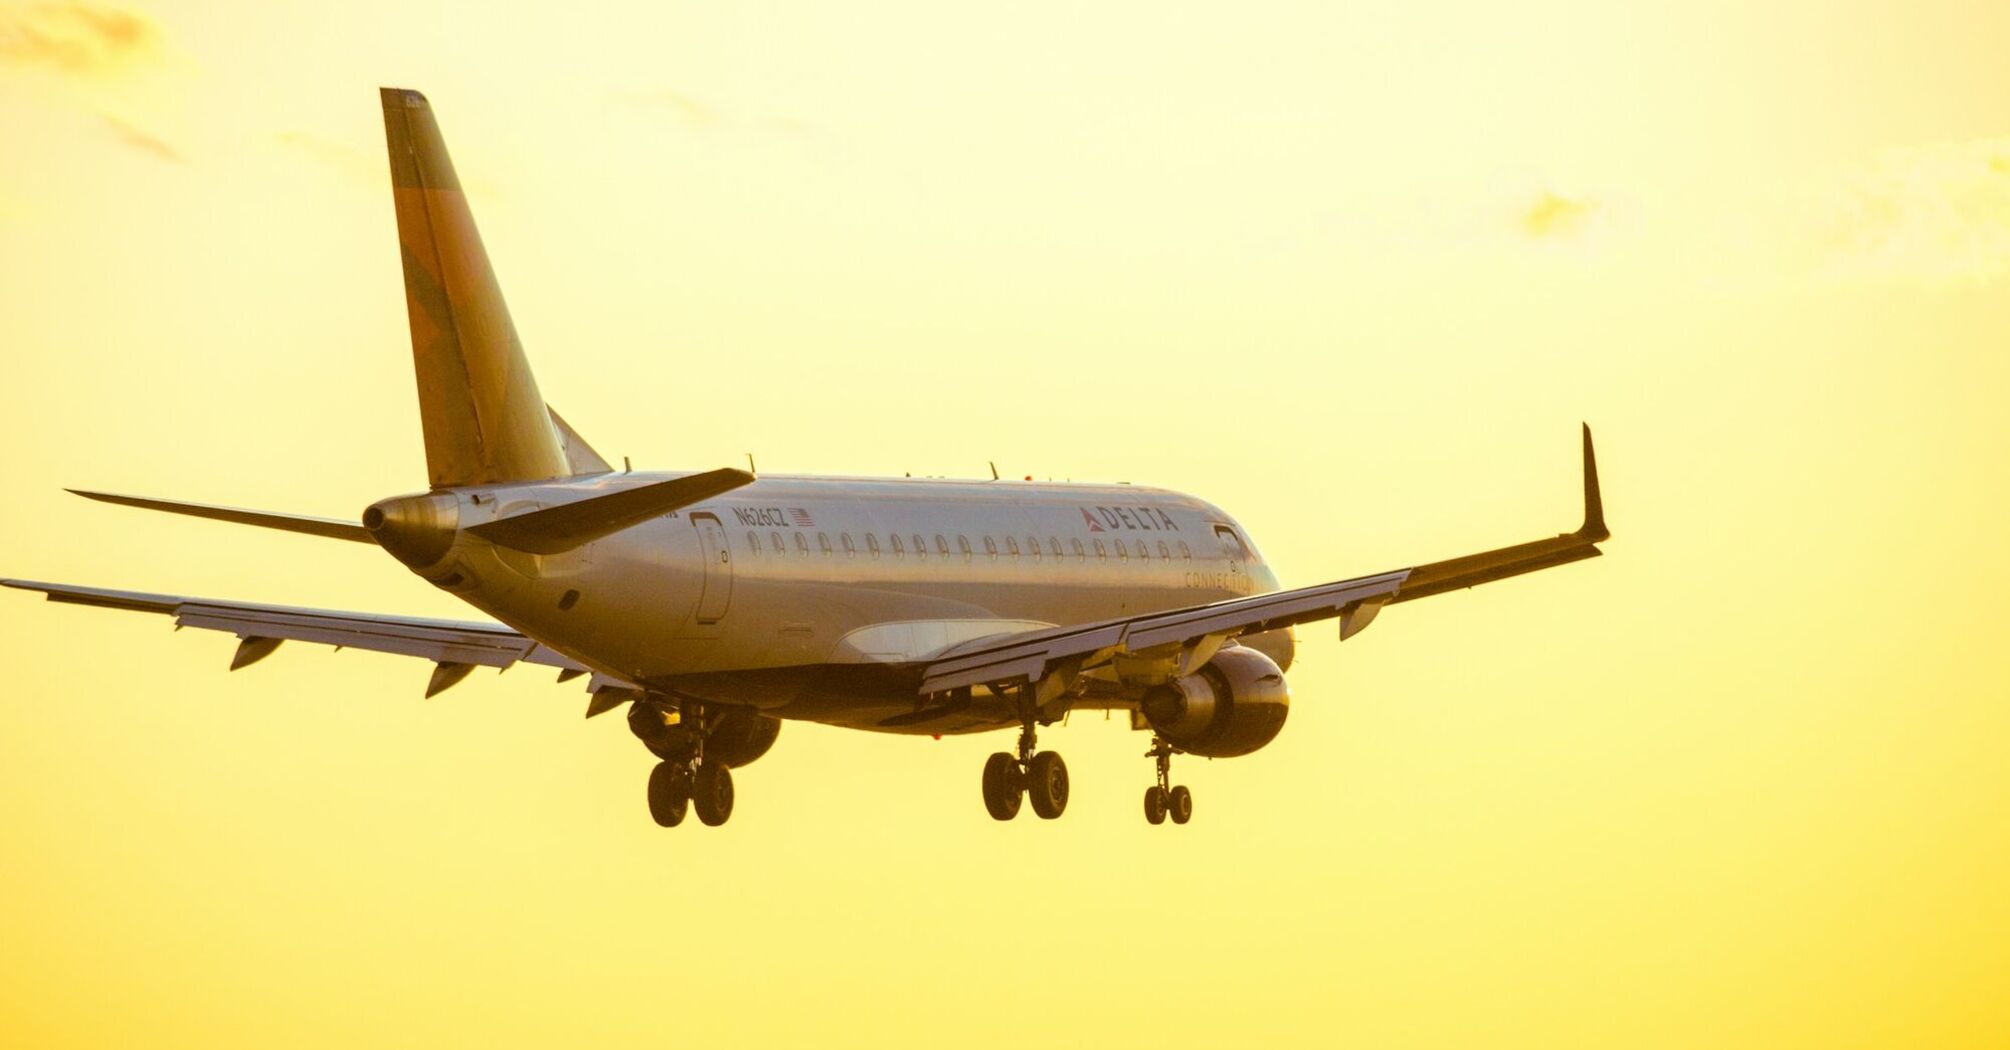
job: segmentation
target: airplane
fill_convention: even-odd
[[[482,667],[548,666],[561,682],[586,677],[589,719],[626,705],[628,727],[657,760],[647,780],[648,809],[658,825],[723,824],[735,809],[734,772],[766,754],[786,720],[805,720],[864,731],[928,736],[1018,730],[1017,747],[990,755],[981,772],[982,803],[995,820],[1012,820],[1026,802],[1041,819],[1060,817],[1070,800],[1067,765],[1037,737],[1072,710],[1125,711],[1133,729],[1149,733],[1156,774],[1142,805],[1150,824],[1189,822],[1193,793],[1170,779],[1173,756],[1246,756],[1273,741],[1286,721],[1296,625],[1335,619],[1343,641],[1367,627],[1384,607],[1598,556],[1607,538],[1590,428],[1582,427],[1583,520],[1577,530],[1529,543],[1333,582],[1284,590],[1245,527],[1212,503],[1174,491],[1126,485],[965,480],[762,475],[733,468],[648,473],[614,469],[541,396],[427,98],[413,90],[380,88],[430,488],[381,500],[352,521],[75,490],[91,500],[378,546],[423,579],[496,621],[454,621],[268,605],[8,579],[53,601],[168,615],[177,625],[235,634],[234,671],[267,658],[286,640],[384,652],[431,661],[430,698]]]

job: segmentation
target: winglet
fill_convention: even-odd
[[[1579,537],[1591,543],[1603,542],[1611,537],[1605,522],[1592,435],[1586,422],[1583,426],[1583,474],[1585,513],[1584,523],[1578,532]]]

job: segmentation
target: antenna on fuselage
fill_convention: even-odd
[[[758,474],[755,464],[754,455],[748,451],[747,456],[749,464],[749,474]]]
[[[624,456],[624,474],[632,472],[632,465],[628,456]]]
[[[988,461],[991,470],[992,480],[997,481],[1001,479],[995,461]]]

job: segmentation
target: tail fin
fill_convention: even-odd
[[[572,474],[562,436],[529,368],[467,203],[427,100],[417,91],[384,88],[381,93],[428,467],[432,487],[548,479]]]

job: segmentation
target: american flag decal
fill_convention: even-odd
[[[813,527],[814,523],[811,514],[806,508],[792,507],[789,511],[794,524],[799,527]]]

